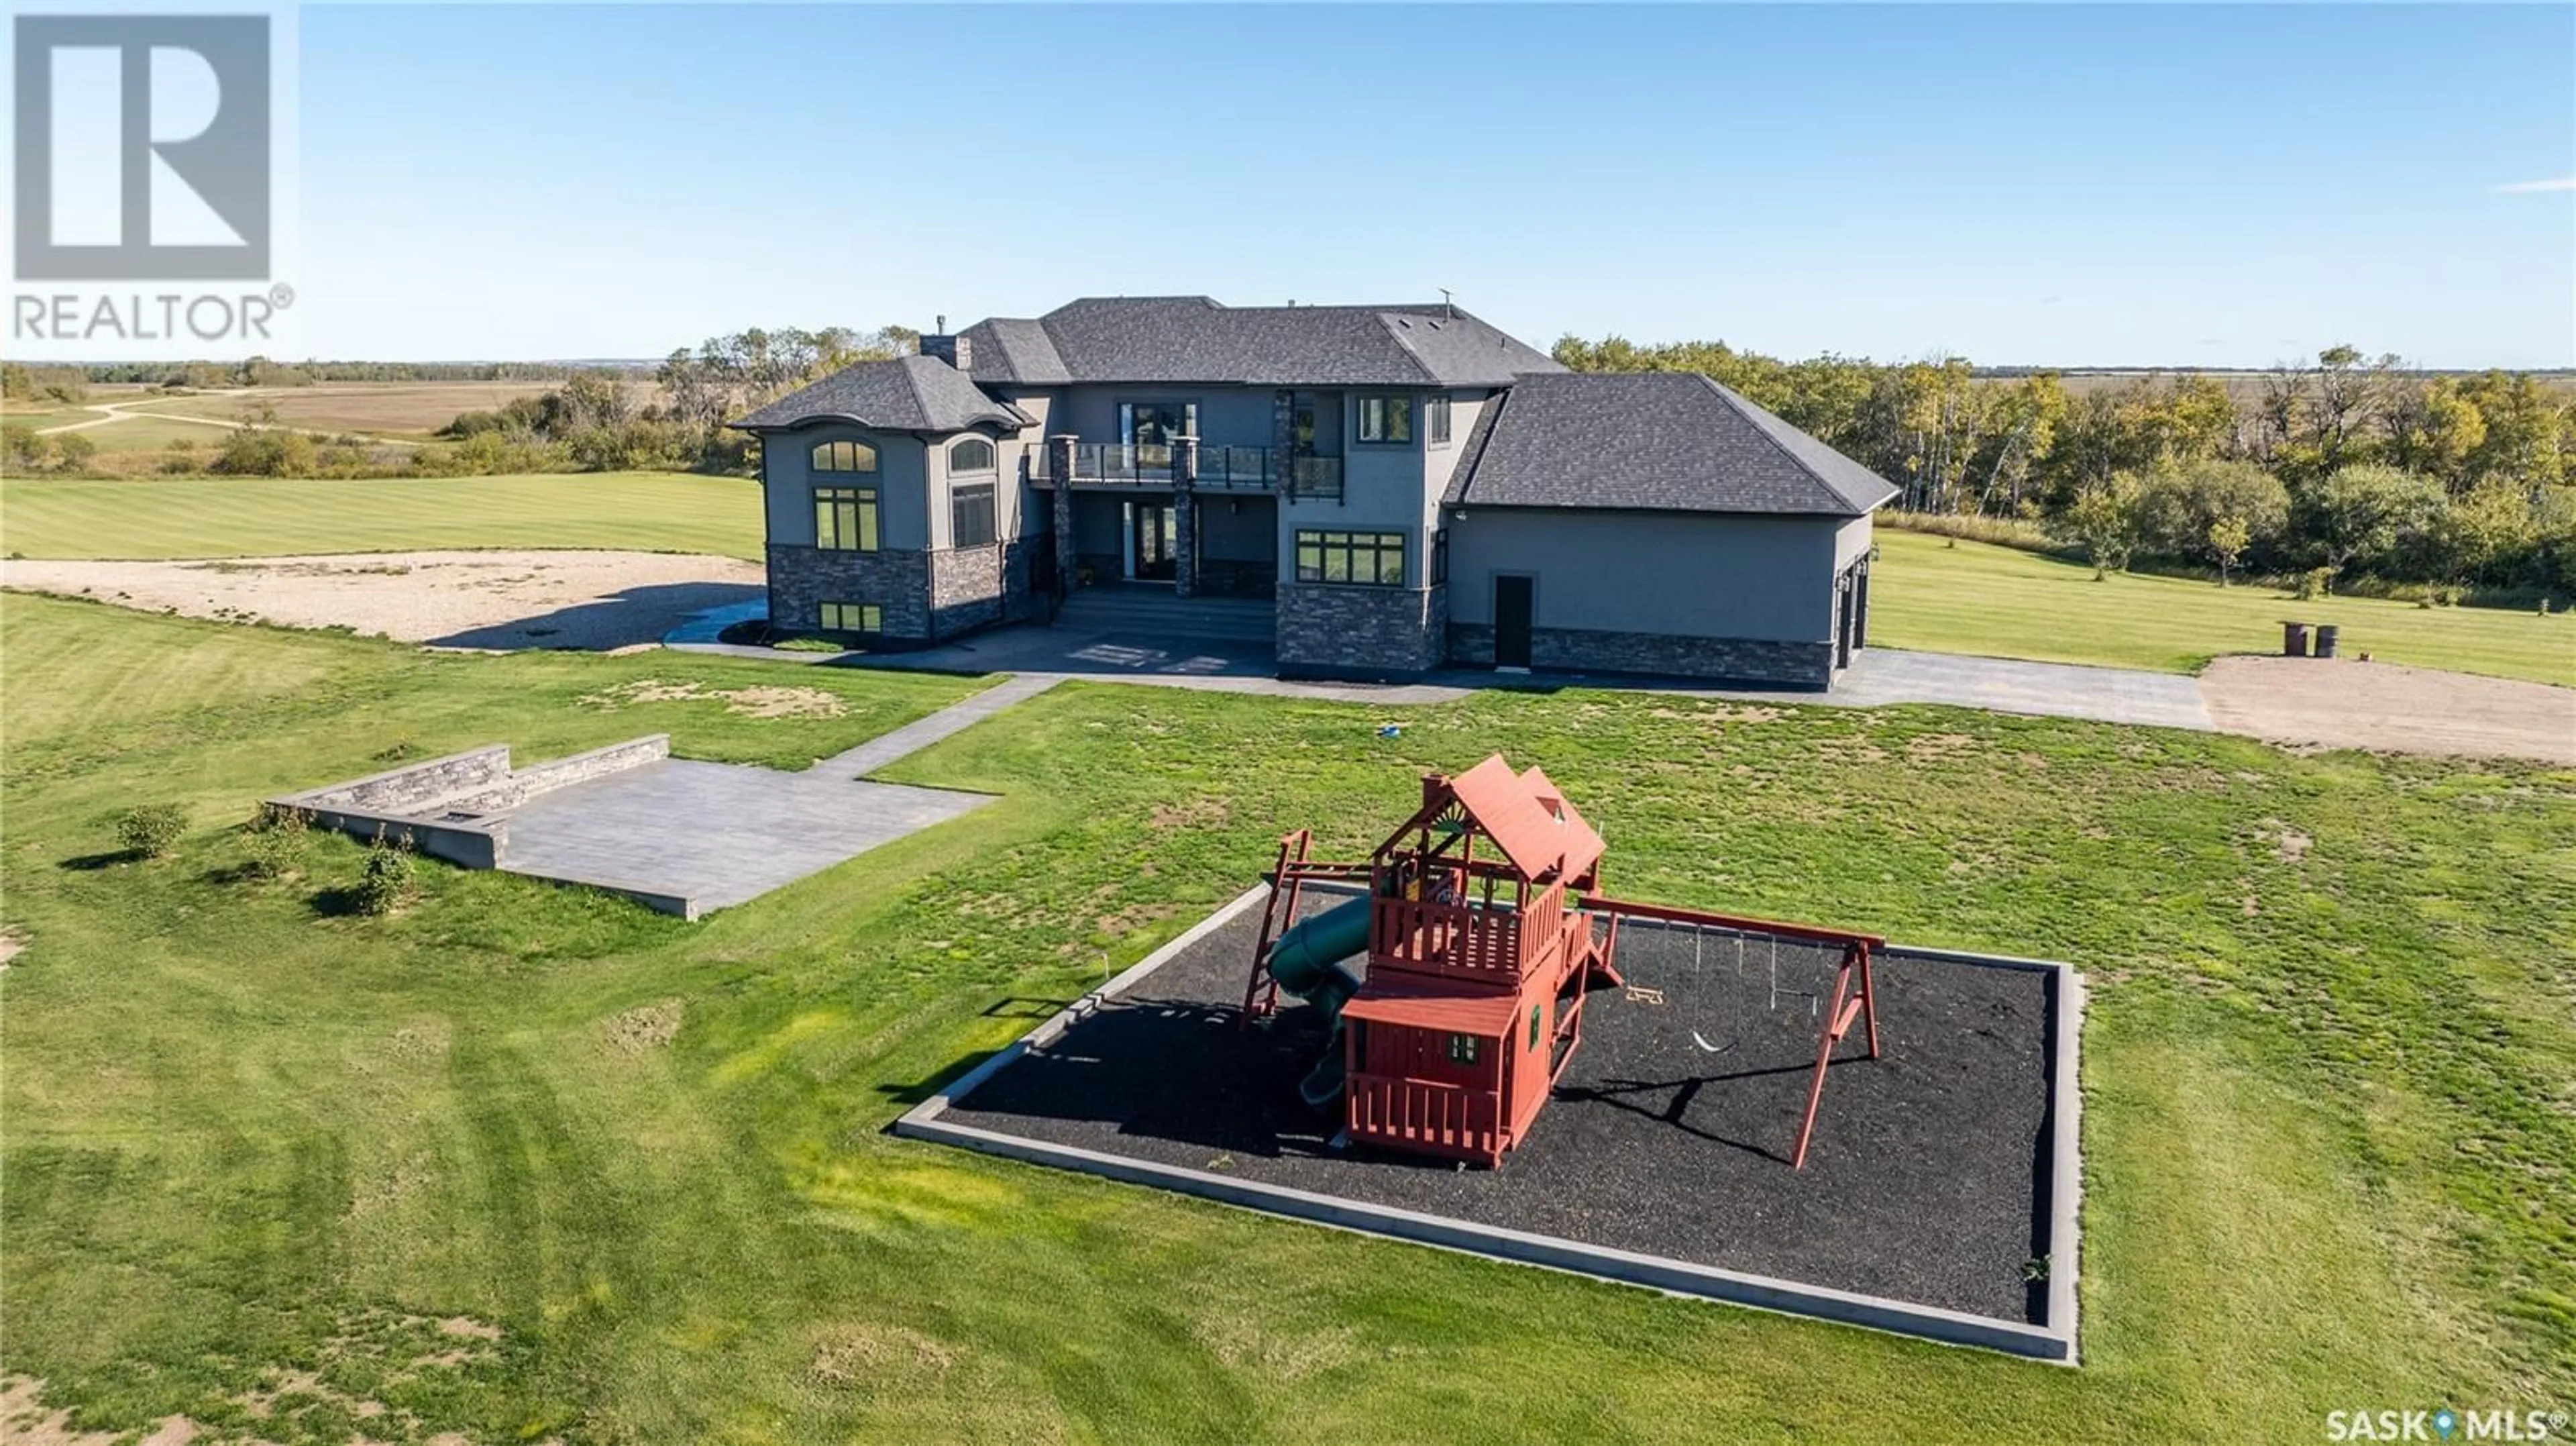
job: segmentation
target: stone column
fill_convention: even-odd
[[[1293,498],[1295,482],[1293,456],[1295,441],[1294,390],[1281,389],[1274,393],[1272,440],[1272,464],[1277,487],[1282,496]]]
[[[1074,451],[1077,438],[1074,434],[1060,434],[1048,438],[1050,470],[1054,485],[1052,510],[1056,567],[1056,602],[1067,600],[1074,586],[1076,563],[1073,498]]]
[[[1199,437],[1185,434],[1174,439],[1172,446],[1172,467],[1175,528],[1173,538],[1176,598],[1186,599],[1194,596],[1197,581],[1196,494],[1200,458]]]

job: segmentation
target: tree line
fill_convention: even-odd
[[[462,413],[439,434],[459,445],[463,460],[538,461],[551,452],[575,467],[606,470],[667,466],[719,472],[756,471],[756,441],[724,425],[758,406],[856,362],[890,358],[916,348],[919,333],[890,325],[867,332],[847,327],[750,329],[675,350],[650,374],[657,387],[648,400],[622,375],[595,372],[574,375],[561,386],[493,410]],[[534,465],[495,466],[488,470],[539,470]]]
[[[2310,589],[2372,581],[2425,586],[2431,594],[2576,592],[2576,395],[2522,372],[2430,375],[2344,345],[2230,384],[2208,374],[2166,374],[2075,387],[2055,372],[1987,376],[1960,358],[1885,364],[1830,355],[1791,362],[1706,341],[1653,345],[1565,336],[1553,354],[1575,371],[1700,371],[1848,454],[1899,486],[1903,511],[2036,529],[2109,570],[2142,561],[2206,568],[2225,580],[2242,571],[2300,575]]]

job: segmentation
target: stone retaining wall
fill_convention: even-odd
[[[268,809],[301,812],[311,823],[366,841],[409,842],[418,852],[471,868],[496,869],[507,852],[507,813],[535,795],[668,758],[669,735],[656,734],[598,748],[513,772],[508,745],[492,745],[353,781],[267,800]]]

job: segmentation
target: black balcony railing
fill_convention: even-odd
[[[1292,456],[1284,478],[1272,448],[1262,447],[1201,446],[1198,455],[1197,488],[1215,491],[1282,491],[1297,499],[1339,500],[1342,495],[1342,462],[1338,457]],[[1175,448],[1168,444],[1075,443],[1071,450],[1072,483],[1111,486],[1170,486],[1176,479]],[[1030,480],[1043,483],[1053,482],[1053,447],[1032,447],[1028,453]]]

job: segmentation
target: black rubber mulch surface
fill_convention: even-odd
[[[1175,957],[1047,1050],[1023,1056],[952,1108],[958,1124],[1620,1249],[2028,1323],[2044,1323],[2045,1289],[2025,1267],[2047,1250],[2048,1078],[2053,982],[2042,973],[1895,957],[1877,966],[1883,1058],[1871,1062],[1857,1025],[1838,1053],[1805,1170],[1788,1166],[1817,1048],[1821,995],[1830,993],[1838,953],[1782,944],[1775,969],[1770,942],[1628,922],[1616,961],[1632,989],[1593,989],[1580,1048],[1528,1137],[1496,1171],[1328,1145],[1339,1119],[1306,1110],[1294,1087],[1324,1047],[1319,1017],[1294,1003],[1263,1025],[1240,1030],[1236,1016],[1260,916],[1252,909]]]

